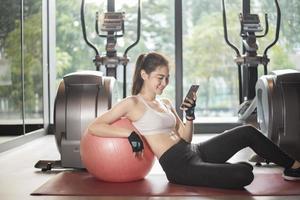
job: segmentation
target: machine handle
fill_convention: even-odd
[[[95,45],[90,42],[87,37],[86,33],[85,18],[85,11],[84,13],[85,7],[85,0],[82,0],[81,7],[81,23],[82,27],[83,37],[88,46],[89,46],[95,51],[96,57],[99,56],[99,52]]]
[[[229,41],[227,31],[227,24],[225,6],[224,0],[222,0],[222,4],[223,16],[223,20],[224,34],[224,38],[226,42],[236,53],[237,57],[240,57],[240,53],[237,47],[235,46]]]
[[[267,35],[269,30],[268,15],[269,14],[265,13],[265,30],[264,34],[260,35],[256,35],[257,38],[261,38],[266,36]]]
[[[268,46],[266,48],[264,51],[263,56],[265,57],[267,56],[267,52],[271,47],[275,45],[279,38],[280,27],[281,19],[281,11],[279,5],[278,0],[275,0],[276,9],[277,13],[277,17],[276,30],[275,38],[273,42]]]
[[[127,48],[124,53],[123,56],[124,57],[126,58],[127,56],[128,51],[132,48],[137,44],[138,44],[138,43],[140,39],[140,31],[141,27],[140,29],[141,19],[141,11],[140,4],[140,0],[138,0],[138,10],[137,23],[138,21],[137,26],[137,37],[136,41]]]

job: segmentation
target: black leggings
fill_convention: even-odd
[[[225,162],[229,159],[236,153],[245,147],[249,147],[260,156],[285,168],[290,168],[295,161],[285,153],[276,145],[255,128],[249,125],[245,125],[227,131],[207,141],[197,144],[192,144],[185,141],[183,139],[169,149],[160,157],[159,161],[170,182],[179,184],[203,186],[223,188],[240,189],[249,184],[253,181],[254,176],[252,172],[253,168],[251,165],[243,162],[231,164]]]

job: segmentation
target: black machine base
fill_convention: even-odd
[[[53,169],[64,169],[64,167],[62,167],[61,162],[60,160],[41,160],[37,162],[34,166],[36,168],[41,169],[41,171],[49,171]]]

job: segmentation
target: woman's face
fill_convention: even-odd
[[[160,95],[168,84],[169,82],[169,67],[167,66],[160,66],[158,67],[157,67],[155,71],[154,71],[149,74],[143,74],[142,76],[144,80],[144,85],[148,91],[154,92],[155,94]]]

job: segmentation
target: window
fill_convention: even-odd
[[[220,0],[186,0],[182,2],[183,42],[183,96],[192,83],[200,84],[198,95],[196,112],[197,122],[236,122],[239,103],[238,80],[238,68],[234,62],[235,52],[225,43],[224,38],[221,5]],[[66,1],[59,0],[57,4],[57,27],[57,45],[56,49],[57,59],[57,83],[65,74],[80,70],[96,70],[93,63],[94,53],[85,43],[82,37],[80,17],[80,2]],[[136,58],[142,52],[153,50],[165,53],[174,61],[175,42],[174,29],[175,20],[174,9],[175,0],[166,0],[158,1],[142,0],[142,6],[141,41],[129,52],[130,62],[127,67],[127,94],[130,93],[132,75]],[[282,68],[292,68],[299,69],[300,65],[296,62],[299,57],[299,34],[295,34],[299,27],[299,11],[300,3],[294,0],[289,4],[280,0],[282,15],[280,38],[277,44],[267,53],[271,60],[268,66],[269,71]],[[127,46],[135,40],[136,34],[137,1],[129,1],[115,0],[116,11],[125,11],[125,36],[118,39],[117,49],[121,55]],[[276,15],[274,0],[259,1],[251,0],[251,12],[259,14],[263,28],[264,26],[264,12],[268,13],[270,30],[267,37],[259,39],[259,54],[273,40]],[[86,25],[89,39],[104,53],[105,45],[105,40],[96,36],[94,28],[96,10],[102,13],[106,11],[106,0],[99,1],[89,0],[86,4]],[[226,0],[227,19],[229,39],[239,48],[242,43],[240,35],[240,25],[238,15],[241,11],[242,1],[238,0]],[[164,95],[174,101],[177,88],[175,84],[175,71],[174,68],[171,72],[171,83]],[[118,75],[119,87],[122,83],[122,65],[118,69]],[[259,77],[264,70],[259,66]]]
[[[24,44],[23,48],[24,70],[24,110],[25,114],[24,116],[25,124],[43,124],[43,72],[42,61],[43,57],[42,42],[42,1],[30,0],[25,0],[24,7]],[[30,128],[28,126],[27,131],[25,132],[30,132]]]
[[[198,122],[237,121],[237,110],[239,105],[238,80],[238,69],[233,60],[235,53],[224,41],[223,24],[222,17],[221,4],[219,0],[210,1],[206,0],[199,1],[195,0],[183,1],[183,87],[186,92],[191,83],[196,83],[201,85],[198,94],[196,113]],[[268,55],[271,60],[268,66],[270,72],[277,69],[296,68],[300,69],[296,61],[299,57],[299,34],[295,34],[299,28],[299,11],[300,5],[298,1],[289,2],[280,1],[282,16],[280,38],[278,42],[273,48],[269,50]],[[265,27],[264,20],[264,13],[269,13],[269,33],[266,37],[258,39],[259,45],[259,49],[258,53],[262,53],[266,46],[273,41],[275,31],[276,19],[276,10],[274,0],[263,1],[251,0],[251,13],[259,14],[262,26]],[[241,12],[242,1],[233,0],[226,0],[228,34],[230,41],[239,47],[243,44],[239,35],[240,29],[240,23],[237,15]],[[263,67],[259,66],[259,76],[263,74]]]
[[[95,70],[96,68],[92,61],[95,56],[94,51],[83,41],[80,17],[80,9],[81,1],[61,0],[56,2],[56,16],[57,20],[56,33],[56,53],[57,61],[56,65],[57,69],[57,85],[63,76],[69,73],[82,70]],[[129,51],[130,62],[127,66],[127,94],[131,93],[131,84],[135,62],[139,54],[143,52],[154,51],[164,52],[170,60],[174,60],[174,2],[170,0],[157,1],[143,0],[142,5],[141,37],[139,43]],[[135,41],[137,37],[137,17],[138,1],[129,1],[115,0],[115,12],[125,12],[125,36],[117,39],[117,44],[116,48],[118,53],[122,55],[127,47]],[[107,11],[107,1],[98,1],[88,0],[85,5],[85,18],[87,30],[87,35],[90,41],[95,44],[101,53],[105,53],[105,49],[106,39],[97,36],[95,30],[95,12],[98,11],[100,15]],[[123,76],[123,67],[118,65],[117,72],[117,76],[119,93],[122,94]],[[174,78],[164,96],[174,100],[175,96],[175,81]],[[175,72],[173,67],[170,74],[173,78]],[[102,66],[101,71],[105,73],[105,68]]]
[[[0,68],[1,72],[0,79],[0,111],[1,112],[0,119],[0,125],[7,125],[22,124],[22,96],[21,73],[21,39],[20,34],[21,30],[20,21],[20,11],[21,5],[15,1],[10,1],[6,0],[6,1],[0,4],[0,10],[1,8],[0,16],[1,16],[0,20],[1,25],[0,26],[1,30],[0,37]],[[6,135],[4,128],[1,132],[1,135]],[[21,134],[24,132],[21,130],[15,134]]]
[[[43,106],[42,55],[42,1],[30,0],[25,0],[22,5],[20,1],[3,0],[0,5],[0,68],[1,72],[0,79],[0,124],[1,130],[0,135],[18,135],[29,132],[38,128],[43,127]]]

